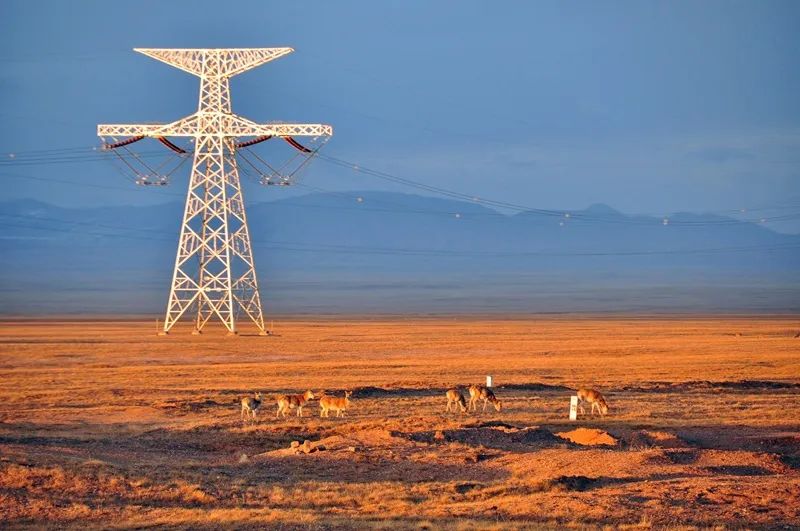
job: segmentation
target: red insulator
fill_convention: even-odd
[[[164,145],[175,152],[181,154],[185,154],[186,150],[183,149],[174,144],[166,138],[162,136],[156,138]]]
[[[138,135],[140,136],[135,136],[122,141],[117,142],[112,144],[104,144],[103,149],[107,150],[114,149],[128,145],[141,140],[144,138],[144,135]]]
[[[302,145],[295,140],[290,136],[284,136],[283,139],[298,150],[305,153],[312,153],[312,150]]]
[[[237,143],[233,146],[238,149],[240,148],[247,147],[263,142],[272,138],[272,135],[265,135],[246,141]]]

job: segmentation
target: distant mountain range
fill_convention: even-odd
[[[714,215],[676,214],[667,219],[626,215],[601,204],[565,215],[543,211],[504,215],[475,203],[386,192],[349,192],[345,194],[315,194],[248,206],[248,217],[266,311],[271,313],[352,312],[411,313],[704,311],[723,312],[788,312],[800,310],[800,236],[776,233],[760,225]],[[0,312],[5,314],[160,313],[165,305],[183,205],[176,202],[156,206],[67,209],[31,200],[0,203]]]

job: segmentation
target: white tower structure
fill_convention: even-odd
[[[266,334],[242,193],[235,154],[237,137],[283,137],[289,140],[297,136],[331,136],[333,131],[330,125],[276,123],[258,124],[232,113],[229,78],[292,52],[292,48],[255,48],[251,49],[134,49],[138,52],[200,77],[200,92],[197,112],[169,124],[128,124],[98,125],[98,136],[103,137],[191,137],[194,143],[194,156],[166,314],[161,334],[167,334],[184,314],[194,312],[194,333],[199,333],[210,319],[218,318],[231,334],[237,334],[237,320],[241,313],[254,322],[261,335]]]

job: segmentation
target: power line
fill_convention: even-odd
[[[302,183],[298,183],[294,185],[320,193],[351,199],[359,204],[359,206],[349,207],[341,205],[322,205],[304,202],[296,202],[289,200],[281,200],[274,202],[275,206],[281,207],[285,206],[331,210],[341,210],[357,212],[380,212],[398,214],[444,216],[467,220],[474,218],[484,218],[507,219],[507,216],[499,212],[466,212],[459,210],[442,210],[416,209],[394,202],[371,198],[368,200],[361,195],[354,195],[350,193],[332,191]],[[0,175],[13,178],[59,183],[67,185],[119,191],[130,191],[131,187],[124,187],[80,182],[69,180],[12,173],[0,171]],[[184,198],[184,194],[164,190],[160,187],[149,187],[148,192],[174,197]],[[785,216],[765,218],[765,222],[772,222],[799,218],[800,214],[793,214]],[[369,206],[374,203],[388,205],[396,208],[377,208]],[[249,177],[249,172],[241,166],[242,176]],[[260,184],[257,179],[249,178],[252,183]],[[144,187],[136,186],[135,190],[144,191]],[[135,182],[131,179],[125,178],[129,182]],[[738,221],[743,224],[748,221]],[[649,223],[649,227],[655,223]]]
[[[318,253],[384,255],[458,257],[587,257],[687,255],[730,253],[762,251],[766,252],[786,250],[800,249],[800,243],[790,242],[778,244],[708,248],[653,250],[599,251],[590,250],[569,252],[537,251],[512,252],[508,251],[467,251],[421,248],[402,248],[310,243],[273,240],[252,239],[253,243],[272,249]],[[132,232],[141,232],[166,236],[169,232],[159,229],[151,229],[139,227],[129,227],[44,217],[7,214],[0,215],[30,221],[44,221],[77,225]],[[174,241],[173,238],[97,232],[93,231],[76,231],[58,227],[47,227],[4,222],[4,226],[66,233],[74,233],[113,238],[129,238],[149,240]]]
[[[103,189],[129,191],[133,188],[129,186],[114,186],[90,183],[79,182],[68,180],[19,174],[0,171],[0,175],[7,177],[48,182],[52,182],[76,186]],[[173,196],[184,197],[184,194],[175,193],[162,190],[154,190],[153,192]],[[132,187],[136,190],[144,190],[140,187]]]
[[[494,200],[431,185],[385,172],[371,169],[359,164],[335,157],[319,153],[317,157],[333,165],[349,169],[362,174],[453,199],[516,212],[537,214],[569,221],[595,222],[634,225],[651,225],[659,223],[666,225],[689,227],[716,225],[732,225],[746,223],[774,223],[798,219],[800,213],[793,213],[748,219],[731,218],[712,220],[672,220],[669,216],[646,220],[620,216],[613,217],[560,210],[543,209],[502,201]],[[15,154],[15,158],[10,160],[0,160],[0,166],[58,164],[105,160],[105,156],[93,157],[98,153],[88,148],[75,147],[50,150],[36,150]],[[391,205],[411,213],[428,214],[439,214],[458,217],[494,215],[491,213],[464,213],[460,212],[413,209],[394,203]],[[800,207],[800,204],[789,204],[779,207],[761,207],[732,209],[708,213],[713,214],[728,214],[775,210],[786,210]],[[139,154],[143,157],[151,157],[164,156],[162,151],[149,151]],[[358,202],[360,196],[349,196]],[[325,191],[339,195],[347,195],[342,193]],[[254,170],[261,174],[257,167],[253,166]],[[244,162],[251,162],[242,156]]]
[[[295,202],[285,199],[269,203],[278,206],[290,206],[302,208],[309,208],[352,211],[359,212],[380,212],[406,214],[422,214],[455,216],[456,212],[410,209],[396,203],[391,203],[380,200],[371,199],[369,203],[396,204],[398,209],[380,208],[375,208],[367,206],[361,206],[351,207],[335,205],[321,205],[302,202]],[[80,182],[67,180],[5,172],[0,171],[0,175],[7,177],[58,183],[74,186],[124,191],[132,190],[130,186],[114,186]],[[357,202],[364,197],[329,191],[299,183],[296,186],[315,190],[319,192],[350,198]],[[147,192],[184,198],[185,194],[163,190],[163,187],[148,187]],[[478,215],[502,218],[507,217],[498,212],[486,212],[484,213],[471,213],[470,216]],[[251,182],[261,185],[257,179],[248,178]],[[245,177],[251,177],[247,171],[241,171]],[[136,186],[135,190],[144,191],[144,187]],[[130,179],[125,179],[129,182],[135,182]]]
[[[653,220],[637,220],[633,218],[619,216],[611,218],[563,211],[543,209],[480,197],[427,184],[381,171],[371,169],[355,163],[327,155],[321,154],[320,159],[340,167],[350,168],[357,172],[406,186],[423,190],[447,197],[510,210],[522,213],[532,213],[545,216],[586,221],[635,225],[653,225]],[[689,226],[724,225],[773,221],[781,221],[798,218],[800,214],[791,214],[791,215],[762,218],[755,220],[742,220],[730,218],[717,220],[687,221],[673,221],[666,217],[662,218],[662,224],[669,225]]]
[[[16,160],[16,158],[8,160],[0,160],[0,168],[5,167],[34,166],[71,164],[82,163],[103,162],[108,160],[108,153],[95,156],[79,156],[71,155],[67,156],[51,157],[25,158]],[[143,158],[160,158],[168,155],[162,152],[146,152],[138,155]]]

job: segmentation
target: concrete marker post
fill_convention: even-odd
[[[570,401],[569,420],[573,421],[577,420],[578,404],[578,395],[574,395],[570,397]]]

